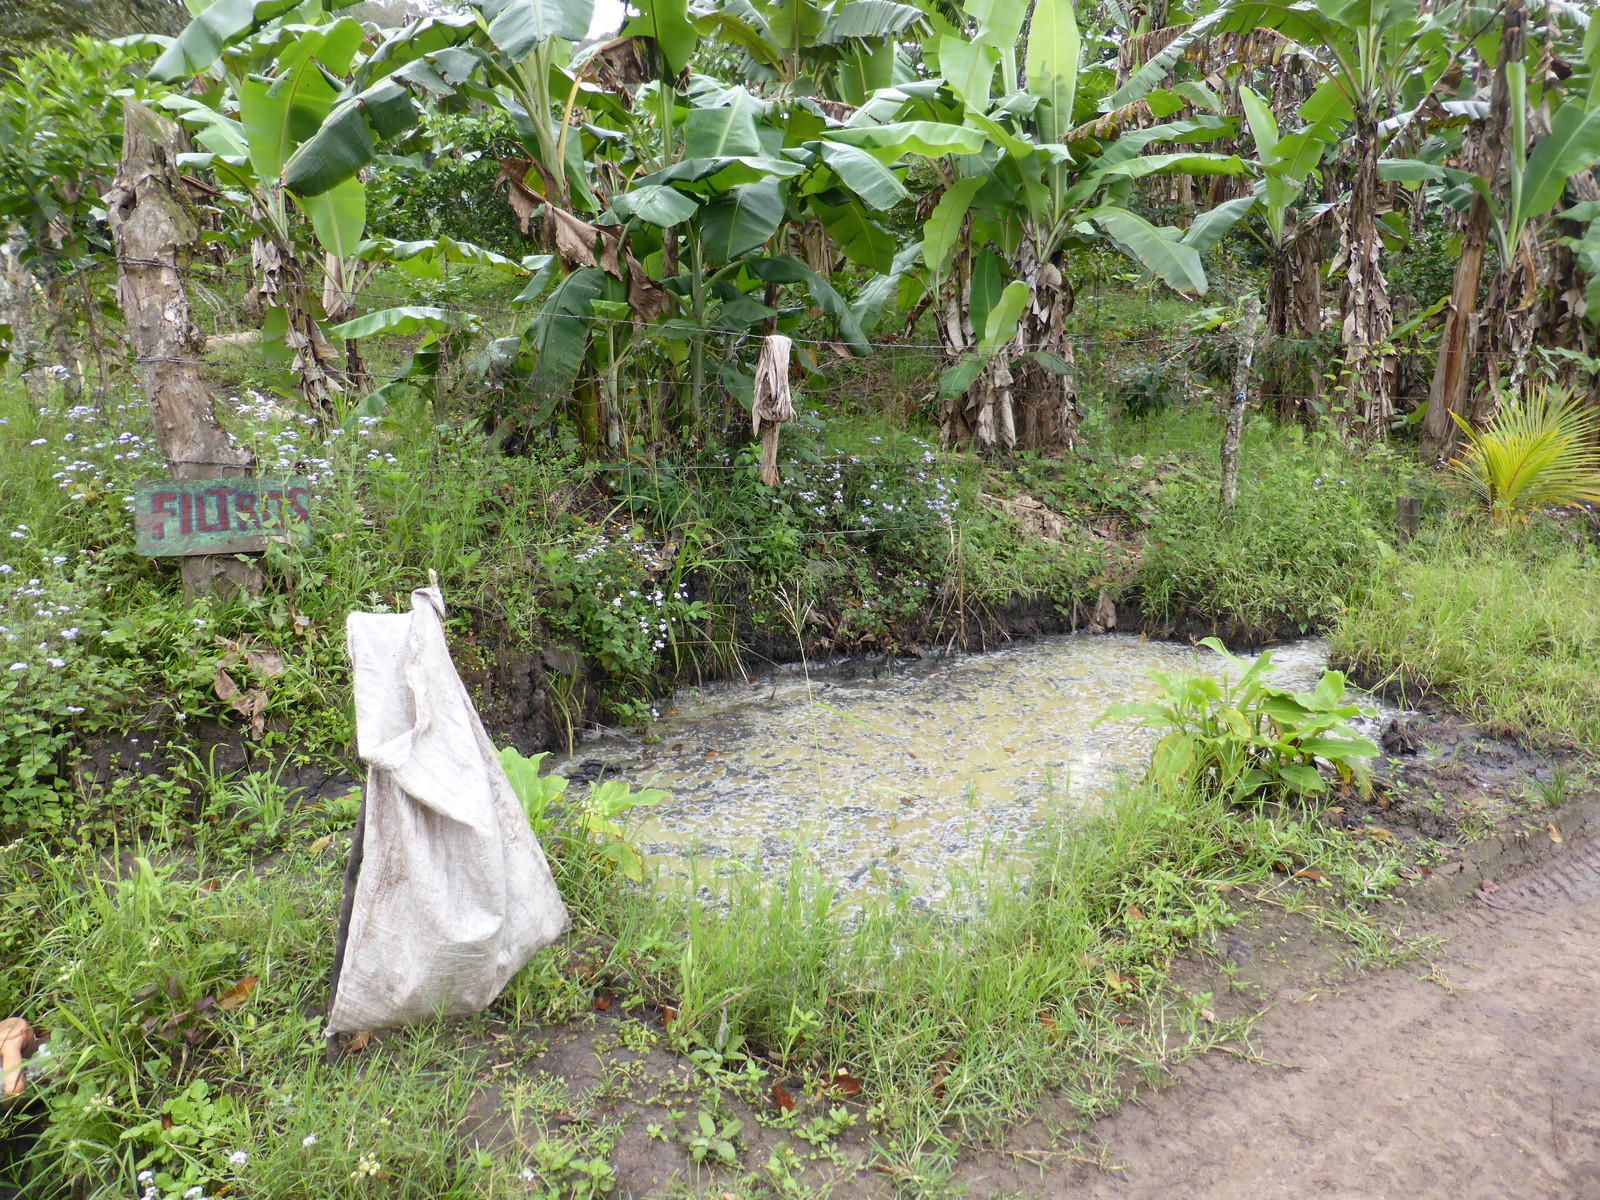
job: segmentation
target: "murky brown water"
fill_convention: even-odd
[[[673,798],[651,811],[639,834],[641,847],[673,872],[687,855],[755,859],[769,866],[785,862],[798,844],[847,890],[911,881],[936,891],[951,864],[979,865],[1038,824],[1051,794],[1084,804],[1120,770],[1144,768],[1151,736],[1128,721],[1092,725],[1111,704],[1155,695],[1146,671],[1218,671],[1222,661],[1208,651],[1127,636],[1063,635],[983,654],[877,668],[859,663],[808,672],[790,667],[761,682],[725,682],[680,692],[653,730],[656,742],[612,731],[581,744],[571,764],[600,759],[611,774],[669,791]],[[1323,644],[1311,639],[1274,649],[1274,683],[1300,691],[1313,687],[1326,662]]]

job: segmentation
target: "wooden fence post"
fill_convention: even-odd
[[[123,153],[118,175],[107,198],[107,217],[116,245],[119,273],[119,298],[157,437],[174,479],[250,476],[255,460],[249,448],[236,445],[216,418],[213,398],[201,374],[199,359],[205,337],[194,321],[181,275],[191,250],[199,241],[200,229],[183,197],[175,161],[180,137],[177,126],[130,98],[126,103]],[[195,556],[181,560],[184,595],[256,593],[262,588],[262,575],[252,563],[235,557]]]
[[[1420,497],[1399,497],[1396,502],[1397,516],[1397,541],[1402,547],[1418,534],[1420,529],[1421,501]]]
[[[1227,415],[1221,453],[1222,470],[1221,503],[1223,514],[1230,514],[1236,505],[1239,444],[1247,402],[1247,390],[1256,347],[1257,328],[1260,315],[1260,299],[1253,294],[1246,298],[1243,309],[1243,326],[1240,334],[1232,397]]]

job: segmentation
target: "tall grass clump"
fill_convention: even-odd
[[[1146,616],[1179,628],[1198,626],[1227,631],[1228,640],[1258,642],[1325,629],[1336,620],[1347,598],[1359,596],[1393,551],[1388,539],[1396,487],[1396,459],[1380,446],[1355,459],[1337,442],[1319,437],[1304,438],[1298,430],[1272,431],[1259,421],[1252,425],[1242,452],[1238,506],[1231,514],[1222,514],[1214,471],[1176,478],[1163,489],[1136,579]]]
[[[1357,904],[1384,871],[1356,863],[1350,844],[1320,830],[1308,809],[1232,805],[1182,785],[1127,782],[1098,809],[1057,814],[1011,874],[961,882],[939,912],[921,908],[903,896],[863,908],[844,926],[831,889],[797,859],[786,882],[769,889],[751,873],[726,875],[715,890],[719,904],[694,910],[681,966],[682,1007],[673,1028],[690,1044],[716,1052],[761,1054],[790,1070],[849,1075],[882,1107],[893,1144],[926,1149],[992,1133],[1048,1091],[1061,1091],[1085,1116],[1107,1110],[1145,1070],[1155,1073],[1226,1034],[1201,1014],[1205,1002],[1171,989],[1166,972],[1172,953],[1236,919],[1225,893],[1313,864],[1327,891],[1317,898],[1330,911]]]
[[[1444,526],[1400,560],[1393,572],[1359,595],[1339,620],[1331,636],[1331,656],[1365,684],[1387,688],[1409,702],[1431,693],[1467,716],[1516,735],[1557,743],[1593,745],[1600,740],[1600,573],[1594,549],[1581,550],[1542,527],[1504,534]]]

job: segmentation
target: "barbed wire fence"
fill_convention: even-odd
[[[1239,335],[1224,324],[1203,328],[1157,328],[1163,309],[1124,290],[1110,298],[1097,286],[1081,294],[1068,337],[1081,400],[1088,404],[1139,412],[1142,408],[1232,399],[1228,385]],[[521,352],[527,331],[541,318],[535,307],[500,297],[469,294],[484,287],[479,276],[451,275],[397,289],[392,276],[351,291],[344,320],[357,320],[393,307],[423,310],[421,317],[464,331],[429,383],[460,417],[479,417],[472,407],[498,398],[527,416],[571,396],[538,396],[536,380],[491,377],[486,350],[502,338]],[[876,410],[891,423],[929,425],[937,419],[940,376],[953,360],[945,344],[922,337],[875,334],[865,354],[842,338],[805,330],[789,336],[812,355],[800,392],[837,412]],[[206,346],[192,357],[168,356],[162,360],[200,366],[226,399],[230,390],[261,393],[287,413],[295,411],[296,398],[288,387],[275,396],[268,381],[285,378],[293,364],[260,342],[259,319],[237,296],[247,277],[236,265],[194,261],[181,268],[207,329]],[[636,348],[620,383],[631,394],[687,387],[686,372],[667,372],[666,341],[682,342],[688,331],[604,314],[582,318],[590,328],[624,331]],[[1248,396],[1254,406],[1301,406],[1326,391],[1340,352],[1331,332],[1316,342],[1258,337],[1258,360],[1272,360],[1275,345],[1296,360],[1308,386],[1297,390],[1267,389],[1260,365]],[[930,437],[916,457],[898,460],[895,446],[862,455],[839,453],[787,457],[786,472],[801,481],[830,470],[925,477],[939,463]],[[725,444],[734,445],[747,418],[713,368],[737,363],[763,336],[748,329],[713,329],[704,335],[717,350],[708,379]],[[622,454],[633,461],[588,463],[583,469],[591,476],[616,477],[647,469],[705,478],[749,468],[738,461],[706,461],[706,455],[672,460]],[[381,363],[350,383],[345,404],[355,409],[364,393],[390,382],[418,339],[390,334],[367,339]],[[1060,349],[1057,344],[1010,347],[1017,354]],[[95,354],[101,373],[118,354]],[[549,435],[536,429],[521,428],[522,440]],[[862,537],[874,530],[840,529],[836,533]],[[137,367],[143,360],[124,356],[123,365]]]

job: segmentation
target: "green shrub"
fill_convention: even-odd
[[[517,258],[534,251],[533,240],[522,232],[506,199],[504,185],[495,185],[500,169],[497,147],[517,156],[522,154],[505,114],[490,116],[441,114],[430,109],[403,145],[410,157],[387,157],[374,165],[368,189],[369,236],[392,237],[403,241],[447,236]]]
[[[1318,768],[1318,759],[1328,762],[1343,782],[1366,784],[1366,760],[1377,754],[1377,746],[1353,732],[1346,722],[1361,713],[1360,706],[1345,702],[1345,677],[1337,671],[1326,672],[1312,693],[1293,693],[1270,686],[1263,677],[1272,670],[1270,650],[1249,663],[1233,655],[1214,637],[1200,643],[1224,658],[1230,671],[1221,681],[1209,675],[1149,672],[1160,688],[1159,701],[1114,705],[1100,721],[1139,717],[1144,727],[1164,731],[1152,754],[1151,776],[1160,787],[1195,790],[1235,803],[1290,794],[1306,797],[1326,790],[1327,784]]]
[[[1346,599],[1369,588],[1380,565],[1394,556],[1387,532],[1392,525],[1394,459],[1380,449],[1354,461],[1344,447],[1301,438],[1293,429],[1275,437],[1250,437],[1242,453],[1237,510],[1223,519],[1214,477],[1180,477],[1164,487],[1136,579],[1148,617],[1176,625],[1199,623],[1230,630],[1235,640],[1260,641],[1323,630],[1338,618]]]

